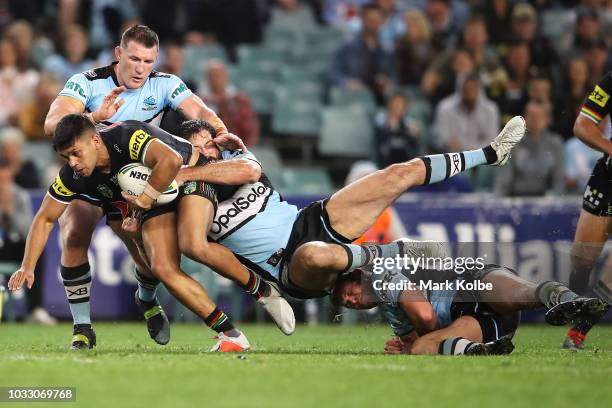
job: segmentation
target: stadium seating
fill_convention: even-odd
[[[370,90],[365,88],[355,89],[347,87],[339,86],[332,89],[330,95],[330,104],[334,106],[348,107],[353,106],[359,106],[364,108],[368,114],[372,115],[376,112],[377,108],[376,102]]]
[[[239,66],[243,69],[252,69],[255,71],[260,71],[277,73],[279,69],[287,60],[287,55],[282,51],[269,48],[265,46],[242,45],[238,47],[238,52]]]
[[[283,184],[283,165],[280,156],[276,150],[272,147],[262,146],[261,145],[250,148],[251,153],[253,153],[260,162],[265,173],[276,188],[280,188]]]
[[[277,91],[275,95],[272,123],[272,130],[279,135],[314,137],[318,135],[321,124],[321,119],[320,117],[322,105],[317,95],[307,96],[301,93],[299,89],[293,89],[285,88]]]
[[[207,62],[213,59],[218,59],[224,62],[228,62],[228,57],[225,49],[217,45],[207,45],[205,46],[186,46],[184,49],[184,62],[182,75],[183,79],[190,80],[194,82],[200,81],[202,76],[205,71]]]
[[[248,95],[252,102],[254,110],[260,114],[269,114],[272,112],[274,96],[274,89],[277,82],[275,73],[263,71],[251,70],[239,67],[232,71],[232,82],[236,85],[238,89]]]
[[[331,194],[334,190],[331,180],[325,168],[321,167],[286,167],[283,172],[283,194],[298,195],[314,195],[325,196]]]
[[[361,106],[332,106],[324,109],[322,113],[322,124],[318,147],[321,154],[325,155],[358,158],[369,158],[373,153],[372,145],[373,133],[372,125],[367,111]]]

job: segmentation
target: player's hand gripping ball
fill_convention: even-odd
[[[119,169],[118,178],[119,185],[124,192],[134,196],[140,196],[143,192],[151,173],[151,169],[139,163],[131,163]],[[174,179],[170,186],[160,194],[154,205],[161,205],[166,204],[174,200],[178,195],[178,190],[179,188],[177,183]]]

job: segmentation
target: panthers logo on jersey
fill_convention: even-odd
[[[601,107],[604,108],[606,105],[610,97],[608,93],[603,90],[600,86],[596,86],[595,88],[589,96],[588,99],[595,103]]]
[[[74,195],[75,193],[70,190],[65,186],[60,177],[59,174],[56,177],[55,181],[52,185],[52,188],[55,193],[60,196],[65,197],[70,197]]]

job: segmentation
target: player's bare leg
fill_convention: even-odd
[[[384,210],[411,187],[439,182],[474,167],[482,165],[502,165],[507,162],[511,150],[523,137],[526,129],[524,119],[518,116],[510,120],[491,144],[481,149],[456,153],[427,156],[392,165],[356,181],[332,195],[325,208],[329,218],[330,226],[336,233],[352,241],[369,229]],[[376,258],[394,257],[408,251],[404,240],[385,245],[328,244],[315,242],[306,243],[308,249],[298,248],[292,257],[288,273],[289,280],[300,287],[322,290],[329,289],[338,274],[369,264]],[[330,252],[312,259],[316,254],[317,250]]]
[[[162,281],[172,295],[190,310],[203,319],[208,326],[219,333],[219,341],[212,351],[247,351],[250,347],[248,341],[244,335],[234,327],[229,317],[223,313],[209,297],[205,289],[196,281],[180,269],[180,253],[177,240],[176,213],[172,212],[153,217],[142,224],[142,241],[153,274]]]
[[[288,302],[280,296],[279,290],[267,282],[241,264],[231,251],[220,244],[207,242],[207,234],[211,227],[214,216],[214,207],[208,199],[197,195],[188,195],[180,199],[178,215],[178,239],[180,252],[192,259],[209,267],[222,276],[235,282],[251,295],[261,304],[284,334],[289,335],[295,331],[295,319],[293,311]]]
[[[440,344],[446,339],[454,337],[459,337],[474,343],[481,343],[483,338],[482,331],[480,325],[476,319],[470,316],[462,316],[446,328],[434,331],[426,334],[418,338],[414,341],[410,350],[410,354],[439,354]],[[452,354],[461,354],[458,350]]]
[[[439,182],[472,168],[482,165],[503,165],[507,162],[511,150],[522,138],[526,131],[524,119],[518,116],[510,120],[491,144],[483,148],[472,151],[427,156],[411,160],[407,162],[395,164],[367,176],[352,183],[340,190],[331,197],[326,207],[332,228],[341,235],[350,239],[357,238],[367,231],[384,210],[411,187]]]
[[[547,308],[545,319],[549,324],[558,325],[563,325],[582,319],[591,319],[594,325],[600,320],[607,310],[606,304],[599,299],[592,297],[582,297],[560,282],[548,281],[538,285],[523,279],[503,267],[489,272],[482,280],[485,284],[490,282],[492,289],[478,291],[478,301],[485,303],[498,314],[506,314],[524,310]]]
[[[587,292],[592,270],[599,258],[604,245],[607,240],[612,227],[611,217],[597,216],[581,209],[571,254],[572,272],[569,285],[572,290],[582,294]],[[592,318],[583,318],[575,322],[569,330],[562,347],[574,351],[579,351],[585,348],[583,344],[587,334],[597,321]],[[605,296],[607,286],[602,280],[596,283],[597,290],[602,293],[601,299],[610,303],[609,296]]]
[[[132,258],[135,264],[135,273],[138,284],[138,288],[135,294],[135,301],[142,312],[147,324],[147,329],[150,337],[157,343],[163,345],[167,344],[170,340],[170,324],[166,314],[159,302],[156,296],[156,290],[160,282],[152,273],[146,259],[142,257],[138,247],[132,235],[124,231],[121,227],[121,221],[111,221],[107,224],[123,242]]]
[[[94,231],[103,214],[102,208],[98,207],[81,200],[73,200],[59,219],[61,252],[61,264],[60,271],[67,296],[74,326],[70,349],[86,349],[93,348],[96,343],[95,333],[91,326],[90,307],[91,274],[88,259],[88,251]]]

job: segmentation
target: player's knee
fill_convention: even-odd
[[[407,186],[417,184],[417,180],[421,177],[422,167],[422,160],[413,160],[409,162],[399,163],[393,164],[382,170],[384,175],[384,183],[386,187],[391,189],[395,188],[405,190]]]
[[[179,249],[182,254],[191,259],[197,262],[206,263],[208,258],[209,248],[208,242],[204,240],[197,240],[179,239]]]
[[[174,263],[167,261],[159,261],[157,262],[153,261],[152,263],[151,270],[152,274],[158,279],[166,284],[172,284],[172,277],[175,276],[178,271],[177,267]]]
[[[313,241],[301,245],[296,251],[293,258],[299,260],[300,264],[307,270],[322,269],[326,269],[333,261],[330,257],[331,255],[327,244],[323,242]]]
[[[69,222],[61,225],[60,234],[61,237],[62,251],[67,251],[84,252],[86,253],[91,241],[91,232],[75,223]]]

